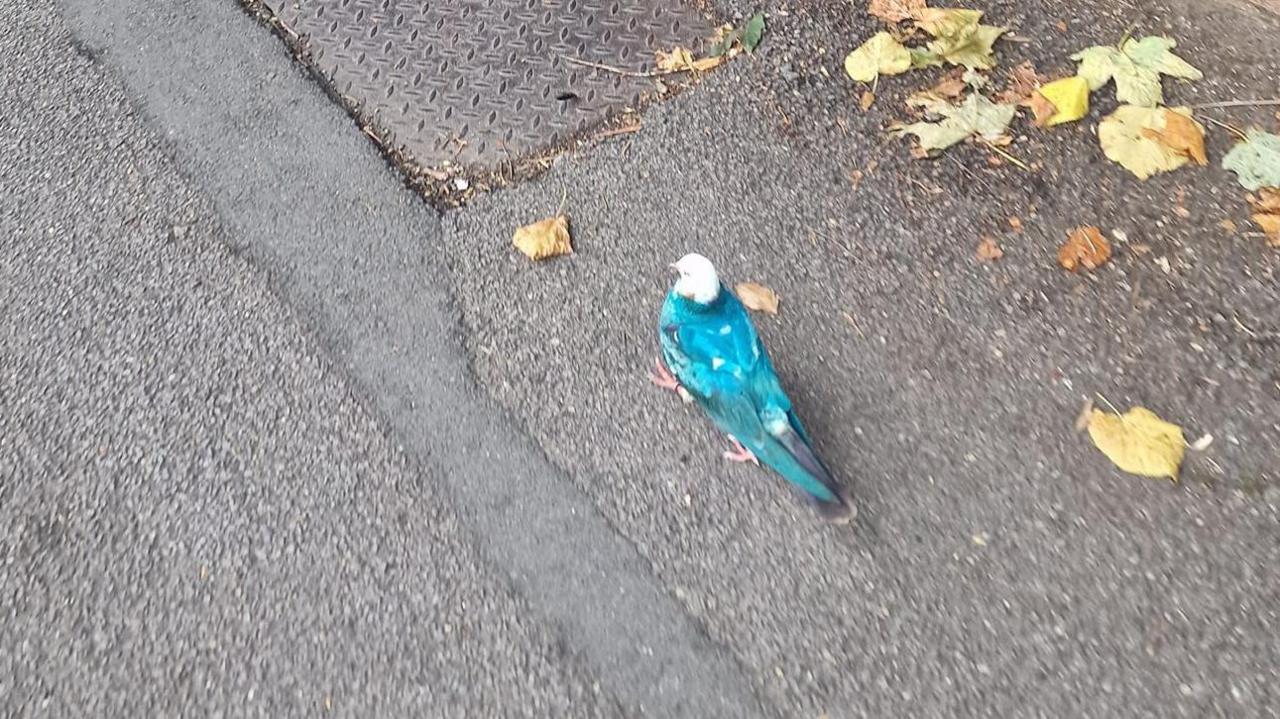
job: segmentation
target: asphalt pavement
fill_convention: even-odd
[[[1104,92],[1086,121],[1046,134],[1023,130],[1009,152],[1037,163],[1025,174],[968,145],[927,163],[884,134],[914,83],[885,79],[866,114],[839,61],[875,25],[842,2],[772,3],[764,45],[641,116],[641,131],[579,146],[535,180],[477,198],[441,218],[404,188],[375,150],[264,29],[229,2],[144,7],[66,0],[67,25],[48,8],[6,3],[0,81],[4,187],[2,457],[16,459],[0,491],[3,537],[0,707],[19,715],[208,713],[426,715],[1139,716],[1274,716],[1280,683],[1280,514],[1277,254],[1257,238],[1218,227],[1224,218],[1248,226],[1240,191],[1217,165],[1138,182],[1100,156],[1091,130],[1109,103]],[[693,249],[713,257],[729,280],[763,281],[782,295],[782,312],[758,325],[821,453],[850,486],[861,513],[853,527],[825,527],[771,474],[719,460],[723,442],[700,416],[645,381],[668,262]],[[993,3],[983,9],[1030,41],[1001,43],[1004,66],[1032,57],[1043,71],[1069,68],[1069,52],[1125,34],[1168,32],[1207,78],[1193,85],[1165,84],[1172,101],[1194,103],[1275,95],[1280,21],[1248,4],[1167,2]],[[1082,401],[1099,393],[1117,405],[1142,404],[1215,442],[1189,460],[1179,485],[1121,475],[1071,427]],[[576,254],[536,266],[509,248],[513,228],[553,213],[565,198]],[[1058,242],[1081,223],[1123,232],[1115,258],[1095,274],[1069,275],[1053,263]],[[1247,108],[1213,116],[1237,124],[1274,122],[1270,110]],[[979,236],[995,235],[1006,253],[996,264],[974,258]],[[728,2],[715,10],[730,21],[757,9]],[[1231,137],[1211,131],[1209,154],[1220,159]]]

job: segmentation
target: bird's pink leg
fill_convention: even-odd
[[[734,462],[751,462],[759,466],[759,460],[750,450],[746,448],[732,435],[728,435],[728,438],[732,444],[732,449],[724,452],[723,456],[726,460]]]
[[[678,391],[681,386],[679,382],[662,363],[661,358],[655,358],[655,371],[649,372],[649,378],[654,384],[660,388],[673,391]]]

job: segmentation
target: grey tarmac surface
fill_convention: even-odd
[[[446,217],[447,247],[478,376],[637,547],[713,638],[731,648],[775,706],[794,716],[1274,716],[1279,705],[1280,379],[1280,257],[1257,237],[1223,232],[1220,219],[1248,227],[1242,189],[1216,164],[1233,140],[1211,127],[1209,166],[1139,182],[1101,156],[1092,129],[1115,102],[1105,90],[1086,121],[1043,135],[1021,123],[1011,153],[1044,166],[1034,174],[988,165],[987,153],[966,145],[931,163],[909,160],[907,141],[885,138],[906,94],[937,79],[933,73],[882,79],[870,113],[856,109],[861,89],[842,75],[842,55],[877,28],[845,3],[775,3],[762,52],[709,75],[697,88],[645,114],[642,131],[562,158],[541,180],[479,199]],[[781,293],[782,314],[757,323],[822,453],[851,484],[862,514],[852,531],[827,529],[772,475],[719,460],[725,443],[700,416],[645,382],[668,263],[691,249],[713,257],[731,281],[759,280]],[[971,3],[1032,42],[1000,44],[1002,67],[1033,57],[1043,73],[1071,71],[1068,54],[1087,45],[1114,42],[1136,21],[1138,34],[1168,32],[1207,78],[1195,84],[1164,83],[1171,103],[1275,97],[1280,69],[1280,21],[1247,5],[1223,3]],[[1120,475],[1072,426],[1083,400],[1096,392],[1122,407],[1140,403],[1215,441],[1206,455],[1189,458],[1180,485]],[[553,212],[566,192],[577,254],[537,267],[504,248],[514,227]],[[1092,275],[1070,275],[1056,266],[1055,251],[1069,229],[1086,223],[1128,234],[1111,263]],[[1218,120],[1275,127],[1274,108],[1212,114]],[[990,265],[973,256],[980,234],[996,236],[1006,256]],[[1172,213],[1179,187],[1190,218]],[[1009,216],[1023,219],[1023,233],[1010,231]]]
[[[593,646],[602,617],[573,584],[559,607],[539,572],[511,577],[509,603],[549,620],[512,633],[537,658],[549,634],[563,651],[545,663],[554,697],[527,710],[538,715],[562,706],[676,717],[735,700],[785,716],[1273,716],[1277,707],[1280,531],[1276,256],[1257,239],[1216,229],[1226,216],[1245,226],[1241,193],[1215,165],[1138,183],[1098,154],[1090,128],[1111,103],[1104,92],[1086,123],[1019,140],[1009,151],[1044,164],[1028,179],[968,146],[935,163],[908,161],[905,143],[882,136],[906,92],[927,80],[883,81],[871,113],[855,111],[859,89],[840,77],[840,57],[874,27],[842,3],[772,4],[765,45],[644,116],[641,132],[566,155],[540,180],[481,198],[445,217],[442,237],[421,205],[397,192],[348,124],[341,152],[292,172],[319,213],[349,224],[317,229],[259,216],[263,182],[287,201],[289,183],[268,183],[288,141],[318,129],[282,58],[214,3],[180,3],[167,13],[69,1],[81,46],[121,73],[188,175],[209,192],[230,245],[259,264],[398,439],[368,439],[392,450],[398,441],[429,470],[399,501],[435,496],[431,477],[446,487],[484,560],[510,571],[521,538],[562,528],[609,540],[601,553],[534,543],[553,579],[595,557],[638,555],[615,570],[647,592],[627,606],[659,607],[655,615],[617,617],[633,629],[668,616],[679,624],[654,644],[679,662],[708,658],[707,674],[663,693],[645,665],[628,677],[614,648]],[[759,325],[827,461],[849,480],[862,511],[854,528],[826,528],[767,472],[720,462],[721,441],[696,414],[645,382],[667,262],[693,248],[716,258],[730,280],[762,280],[783,294],[782,314]],[[1140,33],[1169,31],[1208,77],[1193,86],[1165,85],[1174,102],[1274,96],[1280,24],[1245,4],[1033,3],[978,5],[1038,43],[1003,43],[1003,66],[1034,55],[1042,71],[1065,70],[1069,51],[1118,38],[1135,20]],[[1216,440],[1207,455],[1190,459],[1180,486],[1121,476],[1070,427],[1082,399],[1098,391],[1117,404],[1140,403]],[[537,267],[509,250],[511,229],[554,211],[566,191],[578,253]],[[1073,277],[1053,266],[1054,248],[1079,223],[1123,230],[1130,238],[1101,272]],[[506,420],[483,420],[487,400],[452,388],[463,372],[441,335],[463,342],[472,374],[534,442],[506,436]],[[465,478],[505,463],[534,463],[519,479],[551,494],[513,518],[507,475],[475,489]],[[504,447],[475,447],[437,411],[440,396],[453,397],[482,436],[496,430]],[[330,163],[354,168],[366,182],[327,196],[303,181],[310,168],[324,188]],[[371,642],[388,662],[433,643],[403,637],[395,616],[378,625],[404,645]],[[405,688],[363,657],[368,674],[333,672],[368,692]],[[271,482],[242,506],[223,501],[225,522],[241,507],[280,512]],[[996,235],[1007,254],[992,266],[972,255],[981,233]],[[268,580],[261,590],[296,602],[326,599]],[[1270,113],[1242,111],[1222,119],[1270,123]],[[225,21],[211,41],[183,31]],[[340,545],[351,564],[369,555],[359,544]],[[570,505],[572,522],[534,521]],[[278,111],[274,130],[245,107]],[[1230,143],[1224,133],[1210,134],[1215,161]],[[1191,218],[1171,214],[1180,185]],[[603,686],[598,702],[582,688],[595,674]],[[152,644],[179,641],[181,632],[158,630]],[[315,450],[337,453],[341,428]],[[82,388],[38,407],[71,405]],[[405,228],[422,228],[416,246],[403,245]],[[1022,234],[1006,229],[1010,214],[1024,219]],[[299,429],[298,442],[317,443],[316,430]],[[855,168],[866,174],[855,190],[846,177]],[[388,527],[385,542],[414,542]],[[755,9],[728,4],[724,17]],[[48,565],[68,573],[86,562]]]
[[[0,716],[495,716],[616,715],[619,707],[500,573],[482,559],[439,482],[389,436],[293,312],[270,290],[267,275],[228,247],[235,244],[201,190],[184,179],[117,82],[68,31],[49,5],[5,2],[0,10],[0,140],[4,161],[0,171],[0,475]]]

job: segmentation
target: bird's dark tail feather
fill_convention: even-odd
[[[836,492],[836,500],[827,501],[813,500],[818,513],[825,521],[834,524],[841,525],[850,523],[856,516],[857,512],[855,506],[844,489],[840,488]]]

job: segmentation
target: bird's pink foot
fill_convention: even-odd
[[[732,449],[724,452],[723,456],[726,460],[734,462],[751,462],[759,466],[759,460],[751,451],[739,443],[733,436],[728,436],[729,439],[732,444]]]
[[[669,371],[662,362],[660,358],[655,358],[655,371],[649,372],[649,378],[654,384],[660,388],[673,391],[678,391],[680,384],[676,378]]]
[[[692,397],[674,375],[665,367],[660,358],[655,358],[655,371],[649,372],[649,378],[651,382],[660,388],[668,390],[675,391],[685,403],[692,402]]]

